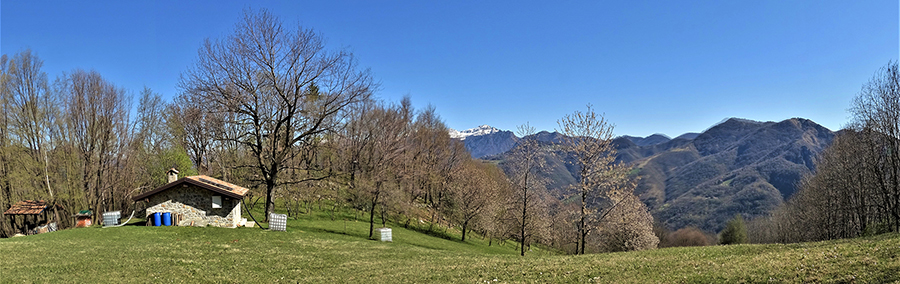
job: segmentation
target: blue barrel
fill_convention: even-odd
[[[157,213],[152,213],[151,217],[152,219],[152,225],[155,226],[160,226],[161,224],[161,217],[159,212],[155,212]]]
[[[163,214],[162,212],[162,217],[163,225],[166,226],[171,226],[172,224],[171,213],[169,212],[164,212]]]

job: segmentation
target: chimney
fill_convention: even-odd
[[[176,181],[178,179],[178,175],[179,171],[174,168],[172,168],[166,172],[168,184],[169,183]]]

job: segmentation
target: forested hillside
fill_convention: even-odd
[[[704,132],[690,142],[646,156],[634,161],[640,169],[641,182],[637,190],[643,199],[652,209],[657,219],[672,228],[695,226],[708,231],[717,232],[722,229],[725,222],[737,213],[750,218],[763,216],[793,195],[803,177],[814,172],[817,155],[830,145],[835,133],[809,120],[796,118],[776,123],[772,122],[761,123],[736,119],[730,119]]]
[[[697,135],[683,135],[671,140],[659,134],[645,138],[633,137],[619,137],[614,140],[617,150],[617,161],[636,166],[632,174],[640,178],[636,192],[649,207],[658,221],[672,229],[694,226],[709,232],[719,232],[729,218],[739,213],[749,218],[763,216],[789,198],[796,191],[803,176],[814,172],[817,156],[833,141],[834,133],[810,120],[798,118],[777,122],[761,122],[732,118],[716,125]],[[553,145],[560,139],[560,133],[540,132],[533,137],[548,149],[543,158],[548,166],[541,174],[548,180],[547,189],[555,196],[565,199],[576,177],[577,168],[572,165],[570,156]],[[506,157],[501,154],[486,159],[501,161]]]

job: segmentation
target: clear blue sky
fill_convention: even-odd
[[[644,136],[660,132],[674,137],[685,132],[699,132],[728,116],[773,122],[793,117],[809,118],[835,131],[847,121],[849,101],[878,68],[900,57],[900,8],[897,1],[519,1],[251,1],[2,1],[0,24],[0,52],[10,55],[30,47],[45,63],[45,71],[53,78],[74,68],[93,69],[136,95],[145,85],[169,98],[175,95],[180,74],[193,63],[203,39],[228,36],[245,8],[267,8],[289,25],[311,27],[323,34],[332,48],[346,48],[356,54],[362,66],[370,68],[383,86],[377,95],[392,102],[409,93],[418,108],[432,103],[450,128],[467,129],[484,123],[506,130],[528,121],[539,129],[554,130],[557,119],[590,103],[616,125],[616,134]]]

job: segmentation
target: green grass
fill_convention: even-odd
[[[464,242],[439,238],[393,225],[393,244],[367,240],[368,224],[346,215],[334,222],[324,213],[313,213],[288,222],[288,232],[274,232],[251,228],[230,229],[214,228],[125,226],[117,228],[99,228],[73,229],[39,235],[0,240],[0,282],[62,282],[66,283],[117,282],[199,282],[203,283],[348,282],[402,283],[419,282],[468,283],[503,282],[642,283],[703,282],[797,282],[876,283],[900,281],[900,235],[890,234],[867,238],[786,245],[744,245],[663,249],[647,251],[576,256],[558,255],[545,250],[537,250],[523,258],[518,256],[513,242],[488,247],[487,242],[475,237]],[[446,234],[453,236],[455,232],[449,229]]]
[[[732,182],[734,179],[735,178],[730,178],[732,179],[729,179],[721,183],[720,185],[725,186],[730,186]]]

